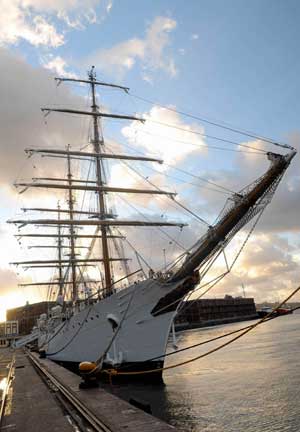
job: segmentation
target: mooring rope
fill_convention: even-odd
[[[300,290],[300,285],[287,297],[276,307],[269,313],[264,317],[254,324],[245,328],[241,333],[235,336],[228,341],[202,354],[187,360],[171,365],[155,369],[146,370],[142,371],[131,371],[125,372],[119,371],[115,369],[107,369],[100,371],[109,375],[110,381],[112,378],[112,376],[123,375],[141,375],[162,372],[166,370],[173,369],[194,362],[214,353],[229,345],[242,337],[263,323],[271,317],[271,315],[278,311],[278,310]]]

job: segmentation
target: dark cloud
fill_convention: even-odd
[[[25,147],[63,146],[69,143],[75,146],[82,135],[82,120],[73,118],[74,117],[52,114],[44,120],[40,108],[53,102],[67,106],[71,104],[79,106],[81,99],[72,95],[66,86],[61,86],[57,89],[53,79],[49,72],[39,68],[34,68],[26,63],[24,59],[14,56],[5,49],[0,49],[0,63],[1,73],[0,92],[1,96],[0,117],[0,127],[1,131],[0,146],[1,161],[0,172],[0,184],[10,184],[19,176],[31,176],[35,174],[33,168],[34,162],[24,165],[25,158],[23,151]],[[47,164],[39,162],[41,167]]]
[[[12,185],[15,180],[25,179],[42,175],[56,175],[61,172],[61,162],[56,159],[48,159],[35,156],[26,161],[26,157],[23,150],[29,147],[58,147],[62,148],[69,143],[75,147],[79,145],[80,140],[84,135],[82,130],[88,126],[79,118],[69,117],[52,114],[44,120],[40,107],[58,103],[65,106],[73,105],[80,106],[82,99],[74,95],[69,91],[67,86],[61,86],[57,89],[51,74],[43,69],[30,66],[23,58],[15,56],[7,50],[0,48],[0,67],[1,71],[0,92],[1,96],[0,113],[0,175],[2,218],[0,232],[2,244],[7,244],[6,254],[2,248],[1,257],[1,266],[8,266],[8,261],[14,261],[17,255],[17,244],[5,222],[7,218],[13,216],[13,212],[24,203],[24,199],[31,200],[34,196],[42,206],[45,193],[40,190],[29,190],[27,194],[22,194],[19,199]],[[3,268],[1,271],[0,294],[6,294],[17,287],[17,277],[13,269]],[[13,251],[15,246],[16,252],[14,257]]]

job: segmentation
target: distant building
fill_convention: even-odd
[[[18,322],[19,330],[19,335],[25,335],[30,333],[33,327],[37,325],[37,320],[41,314],[49,312],[47,311],[57,303],[51,302],[43,301],[45,302],[41,302],[32,304],[27,304],[24,306],[12,309],[7,310],[6,317],[7,315],[7,320],[13,320]]]
[[[211,325],[220,324],[256,318],[257,316],[255,304],[253,298],[246,298],[226,296],[224,299],[209,299],[191,300],[184,303],[181,310],[176,318],[175,324],[177,329],[194,328]],[[11,322],[18,322],[18,327],[19,335],[25,335],[30,333],[33,327],[37,325],[37,320],[41,314],[48,312],[56,303],[44,301],[39,303],[31,304],[16,308],[7,310],[7,320]]]
[[[13,340],[17,338],[19,334],[18,327],[18,321],[13,320],[11,321],[1,322],[0,325],[0,348],[6,347],[9,346],[11,340]]]
[[[228,295],[223,299],[206,299],[192,300],[185,302],[175,321],[177,329],[193,328],[239,321],[256,318],[257,316],[255,304],[253,298],[240,298],[242,297],[234,298]]]

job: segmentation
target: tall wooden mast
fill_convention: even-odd
[[[99,189],[98,194],[98,209],[102,220],[106,218],[107,210],[106,205],[105,194],[102,188],[104,186],[105,174],[101,154],[100,145],[104,146],[103,136],[99,134],[98,113],[98,107],[96,101],[95,86],[96,74],[93,66],[88,75],[91,83],[92,101],[92,105],[91,105],[93,116],[93,135],[92,140],[94,152],[98,155],[95,157],[96,179],[96,183]],[[107,296],[111,294],[112,284],[109,250],[107,238],[107,226],[101,225],[101,237],[103,260],[104,268],[105,290],[104,294]]]
[[[78,298],[78,294],[76,275],[76,265],[75,242],[75,229],[73,224],[70,224],[69,228],[70,240],[70,259],[71,269],[72,291],[72,299],[75,303]],[[69,215],[70,221],[74,221],[74,199],[72,189],[72,183],[71,162],[70,155],[67,155],[67,176],[69,189],[68,190],[68,199]]]
[[[53,268],[57,265],[63,268],[69,265],[72,273],[71,280],[66,284],[72,284],[73,288],[72,296],[74,301],[78,299],[78,291],[77,287],[80,282],[76,274],[76,267],[87,267],[100,262],[104,267],[104,296],[109,296],[112,292],[113,283],[112,278],[113,262],[123,262],[126,274],[128,271],[127,260],[123,255],[122,246],[120,249],[114,239],[125,239],[121,234],[115,235],[111,228],[115,226],[139,226],[143,227],[152,226],[175,226],[184,227],[184,223],[161,220],[120,220],[116,215],[110,214],[106,200],[107,195],[113,193],[163,195],[174,197],[176,193],[155,188],[144,188],[112,187],[108,185],[104,165],[104,160],[124,160],[163,163],[161,159],[150,157],[106,152],[100,124],[102,117],[109,119],[118,119],[144,122],[145,120],[132,115],[125,115],[109,113],[103,113],[97,104],[96,91],[96,86],[103,86],[112,87],[127,92],[129,88],[96,80],[96,74],[93,66],[88,73],[88,79],[56,78],[59,84],[65,81],[78,82],[89,85],[91,89],[91,110],[77,110],[66,108],[42,108],[43,113],[56,112],[90,116],[92,120],[92,132],[91,143],[93,147],[93,151],[71,150],[69,145],[67,149],[56,149],[38,148],[25,150],[29,156],[37,153],[47,157],[66,158],[68,171],[67,178],[55,178],[49,177],[33,178],[31,182],[17,182],[15,186],[25,186],[21,193],[25,192],[29,187],[59,189],[68,191],[68,209],[60,209],[60,216],[55,219],[14,220],[7,222],[19,224],[23,227],[29,224],[47,227],[56,226],[68,228],[68,232],[63,234],[59,230],[58,234],[18,234],[17,237],[34,237],[49,238],[56,237],[69,239],[69,245],[70,253],[68,259],[64,259],[60,256],[55,260],[40,260],[17,262],[12,264],[21,265],[25,268]],[[77,257],[75,251],[77,247],[75,243],[77,238],[90,238],[94,241],[99,238],[101,245],[101,256],[92,259],[89,255],[82,259]],[[74,159],[93,161],[95,168],[95,181],[72,178],[71,167],[71,161]],[[97,210],[93,212],[75,209],[73,191],[95,192],[97,199]],[[76,234],[78,226],[88,227],[95,226],[99,229],[93,234]],[[24,211],[55,212],[58,210],[51,208],[23,208]],[[109,243],[110,238],[114,241],[114,247],[118,255],[122,256],[112,257],[110,252]],[[60,218],[63,213],[68,214],[68,219]],[[81,220],[79,215],[91,216]]]
[[[62,245],[61,230],[61,226],[59,223],[58,228],[58,236],[57,241],[58,255],[58,259],[61,263],[62,259]],[[59,274],[58,278],[59,277],[58,281],[59,285],[59,295],[62,296],[63,294],[63,273],[61,264],[59,264],[58,268]],[[58,207],[57,205],[58,213],[58,220],[60,220],[60,205],[58,201]]]

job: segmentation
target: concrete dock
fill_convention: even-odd
[[[67,432],[77,430],[64,408],[57,400],[56,391],[52,389],[44,382],[26,353],[21,350],[17,350],[15,359],[14,377],[8,397],[5,411],[0,430],[3,431],[42,432]],[[79,389],[80,377],[47,359],[39,359],[38,354],[33,354],[35,360],[52,376],[60,383],[67,388],[69,392],[95,416],[100,419],[104,426],[103,430],[114,432],[135,432],[139,431],[148,432],[175,432],[175,428],[133,406],[111,394],[100,388],[93,388],[83,390]]]
[[[57,403],[53,395],[39,376],[26,355],[22,351],[16,352],[16,359],[14,373],[14,377],[7,401],[1,426],[1,431],[22,432],[20,431],[45,432],[54,432],[58,431],[69,432],[74,432],[73,428],[64,414],[61,407]]]

